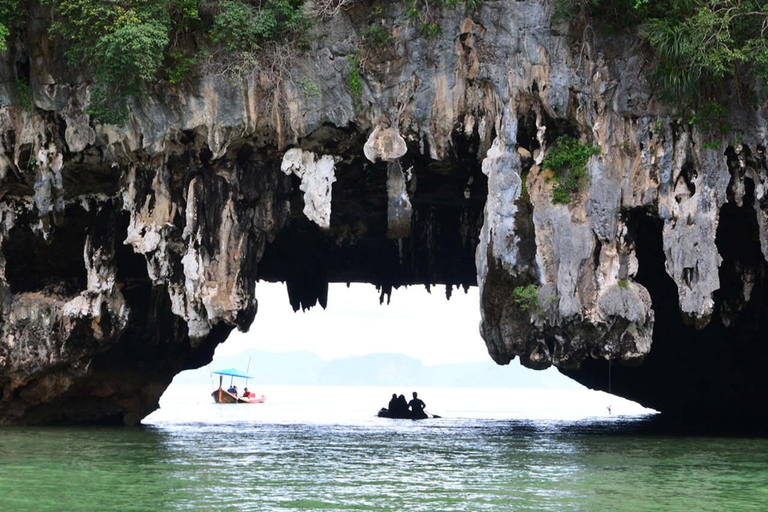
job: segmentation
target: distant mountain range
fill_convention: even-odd
[[[442,387],[483,387],[571,389],[582,388],[579,384],[564,376],[553,368],[542,371],[535,371],[524,368],[515,361],[507,366],[500,366],[491,361],[435,365],[431,366],[425,365],[419,360],[405,355],[387,353],[348,357],[327,362],[310,352],[296,352],[276,353],[253,350],[235,356],[215,357],[211,364],[198,369],[183,372],[174,379],[174,384],[203,384],[211,381],[210,371],[215,369],[236,368],[245,371],[250,359],[249,374],[254,376],[253,385],[294,385],[415,386]]]

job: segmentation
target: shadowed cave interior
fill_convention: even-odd
[[[759,232],[754,209],[754,184],[747,178],[745,200],[741,207],[732,201],[722,206],[716,241],[719,252],[723,259],[719,272],[721,287],[714,295],[715,306],[711,321],[702,329],[697,329],[680,314],[675,283],[666,272],[662,236],[662,221],[641,210],[629,211],[627,221],[637,252],[639,267],[636,280],[650,291],[655,318],[652,349],[642,365],[633,367],[611,362],[611,392],[662,411],[665,420],[691,425],[702,421],[709,425],[727,426],[739,423],[761,424],[768,416],[761,399],[768,382],[768,374],[764,370],[768,360],[768,347],[764,342],[768,321],[768,297],[766,293],[766,264],[760,249]],[[563,371],[582,384],[607,391],[609,387],[609,364],[606,360],[587,359],[578,371]]]

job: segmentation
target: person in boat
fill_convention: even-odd
[[[410,408],[412,417],[415,418],[424,418],[428,417],[424,410],[426,405],[423,401],[418,398],[417,392],[413,392],[413,399],[407,404]]]
[[[408,416],[409,414],[408,407],[408,403],[404,395],[400,394],[397,399],[398,404],[396,409],[397,415]]]
[[[248,398],[255,395],[249,391],[247,387],[245,388],[242,396],[245,398]]]
[[[228,391],[235,396],[238,396],[238,390],[236,385],[233,385]]]
[[[398,398],[396,393],[393,393],[388,405],[388,409],[390,413],[394,414],[397,412],[398,408]]]

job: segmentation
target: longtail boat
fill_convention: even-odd
[[[220,376],[220,380],[218,389],[214,390],[211,395],[215,403],[224,404],[236,404],[243,403],[248,404],[265,403],[265,395],[257,396],[251,393],[247,396],[241,396],[234,394],[223,388],[223,377],[228,376],[232,377],[231,383],[235,377],[249,379],[253,379],[253,377],[242,373],[235,369],[228,369],[211,372]]]

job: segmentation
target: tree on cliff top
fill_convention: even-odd
[[[752,80],[764,85],[768,78],[768,0],[557,0],[553,20],[578,17],[597,20],[601,28],[636,27],[653,52],[654,66],[652,78],[658,88],[660,97],[668,103],[678,105],[700,106],[710,101],[723,87],[725,80],[733,79],[739,87]]]
[[[228,52],[249,58],[266,41],[284,40],[299,34],[304,38],[312,23],[304,13],[304,0],[265,0],[258,2],[239,0],[204,2],[197,0],[41,0],[43,4],[51,7],[52,21],[49,32],[72,66],[81,70],[98,83],[92,92],[89,113],[98,120],[113,124],[121,124],[127,116],[127,97],[144,98],[148,86],[164,77],[177,84],[193,68],[200,54],[210,53],[211,48],[222,47]],[[2,5],[21,4],[21,0],[0,0],[0,23],[4,23]],[[0,35],[8,31],[5,24],[0,29]]]
[[[12,29],[16,28],[23,20],[26,14],[23,0],[0,0],[0,52],[7,49],[6,41]]]

